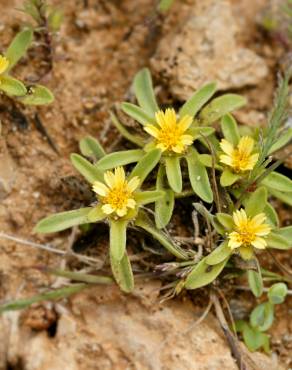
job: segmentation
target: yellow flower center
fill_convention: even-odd
[[[220,155],[220,162],[221,162],[231,167],[236,173],[244,171],[248,171],[252,170],[256,163],[258,159],[259,153],[252,154],[253,149],[254,145],[254,140],[250,137],[246,136],[241,138],[236,148],[235,149],[231,143],[224,139],[221,141],[220,146],[224,153],[224,154]]]
[[[0,74],[4,73],[7,69],[9,65],[9,62],[7,58],[1,55],[0,56]]]
[[[244,209],[234,211],[233,215],[234,229],[228,236],[229,240],[228,245],[231,249],[234,249],[244,247],[252,247],[260,249],[264,249],[267,245],[266,240],[262,237],[270,234],[271,228],[268,224],[264,223],[266,217],[264,213],[260,213],[252,218],[248,217]]]
[[[134,198],[134,192],[140,184],[140,180],[137,176],[128,181],[126,180],[125,175],[124,169],[122,167],[118,167],[113,171],[107,171],[104,175],[104,183],[98,181],[94,182],[93,187],[93,191],[97,193],[100,198],[100,200],[103,205],[102,210],[105,214],[110,215],[114,213],[118,216],[121,217],[125,216],[128,212],[128,208],[133,209],[136,207],[136,202]]]
[[[187,147],[193,143],[193,139],[192,135],[185,133],[190,126],[192,122],[192,117],[188,115],[183,116],[177,123],[177,119],[175,110],[171,108],[166,110],[165,112],[161,111],[156,112],[155,116],[157,125],[149,124],[144,127],[144,130],[149,134],[155,138],[156,143],[156,147],[164,151],[172,151],[179,154],[183,152]]]

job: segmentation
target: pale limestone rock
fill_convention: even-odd
[[[217,81],[219,90],[236,89],[251,85],[256,85],[267,76],[268,70],[265,61],[251,50],[240,46],[235,38],[238,30],[237,21],[232,12],[231,4],[226,0],[221,1],[213,0],[196,1],[190,8],[187,17],[181,21],[180,25],[162,39],[151,62],[152,68],[156,73],[166,80],[173,95],[182,100],[186,99],[199,87],[206,82]]]

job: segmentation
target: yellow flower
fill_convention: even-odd
[[[9,65],[9,62],[6,57],[5,57],[1,55],[0,56],[0,74],[3,74],[7,69]]]
[[[192,122],[192,117],[188,115],[185,115],[177,122],[176,114],[174,109],[170,108],[165,110],[165,112],[161,111],[156,112],[155,116],[158,127],[152,124],[147,124],[144,128],[145,131],[156,139],[156,147],[164,151],[172,151],[176,153],[180,154],[184,152],[185,148],[193,143],[193,137],[189,134],[184,134],[190,126]]]
[[[232,167],[235,172],[247,171],[252,170],[256,163],[258,159],[259,153],[251,154],[253,150],[254,144],[254,140],[248,136],[243,136],[240,140],[236,148],[229,142],[225,139],[221,139],[220,146],[225,154],[220,155],[220,162]]]
[[[107,215],[115,213],[120,217],[125,216],[128,212],[128,208],[133,209],[135,208],[136,204],[133,193],[137,188],[141,182],[137,176],[133,177],[130,181],[127,181],[125,177],[125,172],[122,167],[118,167],[113,171],[109,171],[105,172],[104,177],[105,184],[98,181],[94,182],[93,187],[93,191],[98,194],[102,203],[102,211]]]
[[[268,235],[271,231],[271,227],[265,223],[266,217],[264,213],[260,213],[252,218],[248,217],[244,209],[234,211],[233,215],[233,219],[235,230],[228,234],[229,239],[228,246],[233,250],[239,248],[239,251],[243,258],[248,259],[252,257],[253,251],[253,247],[259,249],[265,249],[267,245],[266,241],[263,237]]]

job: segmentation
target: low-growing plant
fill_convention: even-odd
[[[24,84],[22,81],[11,76],[11,71],[25,54],[32,42],[33,38],[33,31],[28,28],[18,33],[2,56],[0,53],[0,91],[9,97],[15,99],[16,101],[26,105],[41,105],[51,103],[54,99],[52,92],[44,86],[39,84],[29,85]]]
[[[143,136],[138,131],[132,132],[112,114],[112,121],[121,134],[140,148],[108,153],[94,137],[86,137],[80,141],[81,155],[72,153],[71,160],[73,165],[91,185],[97,201],[87,207],[52,215],[40,221],[34,231],[41,233],[57,232],[76,226],[105,222],[109,227],[109,254],[112,274],[123,292],[131,292],[134,288],[134,278],[127,250],[127,229],[142,230],[158,241],[166,250],[168,260],[163,259],[155,268],[155,277],[166,278],[172,296],[185,289],[190,291],[209,285],[211,298],[218,289],[218,282],[231,282],[234,278],[246,274],[251,290],[256,297],[260,297],[264,289],[263,278],[278,282],[291,281],[290,277],[284,277],[263,269],[259,258],[261,254],[276,249],[285,251],[291,248],[292,226],[281,227],[277,214],[270,201],[273,195],[291,204],[292,180],[273,170],[283,161],[274,161],[272,155],[290,141],[292,131],[283,127],[287,116],[289,72],[281,79],[275,103],[266,129],[247,130],[239,125],[230,113],[245,104],[245,98],[235,94],[224,94],[212,99],[216,90],[216,83],[209,83],[201,88],[182,106],[177,115],[172,106],[162,111],[156,101],[150,72],[144,68],[135,77],[133,86],[138,105],[124,102],[121,107],[124,112],[143,126]],[[282,284],[275,284],[268,291],[269,301],[258,306],[251,315],[250,323],[245,323],[238,327],[250,349],[268,348],[265,320],[269,320],[275,304],[281,303],[279,298],[285,289]],[[195,224],[194,236],[187,238],[187,247],[171,238],[166,228],[172,217],[176,203],[180,197],[189,198],[195,209],[189,217]],[[89,277],[79,274],[80,282]],[[154,202],[154,209],[145,206]],[[151,219],[154,213],[155,224]],[[70,272],[63,273],[70,277]],[[155,254],[154,248],[149,250]],[[216,311],[218,306],[214,300]]]

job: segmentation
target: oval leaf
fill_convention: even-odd
[[[221,177],[220,178],[220,182],[221,186],[225,187],[233,185],[236,181],[240,179],[241,176],[232,172],[228,169],[225,169],[222,173]]]
[[[40,85],[35,85],[29,89],[28,94],[23,97],[20,98],[21,103],[27,105],[43,105],[52,103],[54,100],[54,96],[50,90],[44,86]]]
[[[111,220],[110,225],[110,254],[112,259],[117,261],[121,261],[125,253],[126,247],[126,233],[128,221],[126,220],[121,219],[117,220]]]
[[[181,108],[179,112],[180,117],[183,117],[185,115],[189,115],[193,117],[196,115],[203,106],[214,94],[216,90],[216,84],[217,83],[213,82],[205,85],[194,93],[184,104]]]
[[[87,217],[89,213],[92,209],[91,207],[88,207],[79,209],[65,212],[58,213],[47,217],[38,222],[38,223],[34,229],[35,232],[40,233],[48,233],[61,231],[77,225],[85,224],[89,222]]]
[[[153,87],[151,75],[149,69],[145,68],[139,71],[136,75],[134,79],[134,89],[137,100],[142,109],[148,114],[153,118],[155,114],[159,109],[156,101],[154,92]]]
[[[262,295],[263,291],[263,282],[261,274],[259,272],[251,270],[248,270],[247,272],[248,278],[248,282],[251,290],[255,297],[259,297]]]
[[[262,332],[268,330],[272,325],[274,317],[274,310],[273,306],[268,301],[257,306],[252,312],[250,316],[250,323],[252,327],[257,329]]]
[[[11,70],[20,59],[24,55],[31,44],[33,36],[33,32],[32,29],[27,29],[18,33],[14,38],[10,45],[6,51],[5,55],[6,57],[9,61],[9,65],[8,70]]]
[[[170,186],[174,192],[178,193],[182,191],[182,177],[180,163],[180,158],[175,156],[171,157],[165,157],[166,173],[168,181],[168,182]]]
[[[275,283],[277,284],[273,284],[269,289],[268,294],[269,302],[272,304],[279,304],[283,303],[288,292],[287,285],[283,283]]]
[[[222,117],[221,122],[221,128],[225,139],[233,144],[233,146],[237,146],[240,139],[240,135],[238,129],[237,123],[233,116],[231,114],[227,114]]]
[[[275,232],[271,232],[267,237],[266,240],[268,247],[271,248],[283,250],[287,250],[291,248],[292,246],[291,240],[288,241],[288,240],[279,234]]]
[[[164,194],[164,191],[141,191],[143,192],[139,192],[135,193],[135,199],[138,204],[139,205],[143,205],[155,202],[156,201],[159,199],[163,198]]]
[[[206,258],[206,264],[211,265],[216,265],[227,259],[232,253],[231,249],[228,246],[228,241],[224,241],[221,245],[211,252]]]
[[[143,182],[148,175],[154,168],[158,163],[161,157],[161,151],[158,149],[153,149],[146,153],[136,165],[132,171],[129,177],[129,179],[134,178],[132,177],[138,176],[142,184]]]
[[[268,187],[269,188],[277,190],[275,191],[286,192],[292,192],[292,180],[285,176],[276,172],[271,172],[270,174],[265,177],[262,181],[262,184]]]
[[[142,159],[145,154],[143,150],[139,149],[133,149],[135,150],[130,150],[120,151],[108,154],[108,155],[103,156],[95,165],[100,171],[104,171],[116,167],[126,165],[132,163],[137,162],[141,159]]]
[[[156,185],[156,190],[164,190],[164,195],[162,198],[155,202],[155,220],[156,226],[160,229],[165,227],[169,222],[171,218],[174,208],[175,198],[173,190],[164,188],[165,168],[163,165],[160,165],[157,176]]]
[[[121,260],[117,261],[116,259],[112,258],[111,253],[110,256],[111,268],[115,279],[121,290],[127,293],[130,293],[134,288],[134,279],[132,270],[130,262],[126,252]]]
[[[83,156],[91,157],[96,160],[100,159],[101,158],[106,155],[106,153],[101,145],[98,140],[90,136],[87,136],[80,141],[79,146],[81,152]]]
[[[13,96],[22,96],[26,94],[27,90],[24,84],[20,81],[16,79],[9,76],[0,76],[0,89],[8,95]]]
[[[267,202],[267,192],[266,188],[262,187],[260,187],[250,195],[247,200],[244,201],[245,209],[246,212],[249,217],[253,217],[262,212],[263,212],[266,206]]]
[[[217,220],[223,225],[226,230],[226,231],[230,231],[234,228],[234,224],[232,216],[225,213],[217,213],[216,216]]]
[[[154,121],[152,117],[147,114],[143,109],[136,105],[130,103],[124,102],[126,103],[122,103],[121,107],[124,112],[131,117],[143,125],[149,124],[150,123]]]

